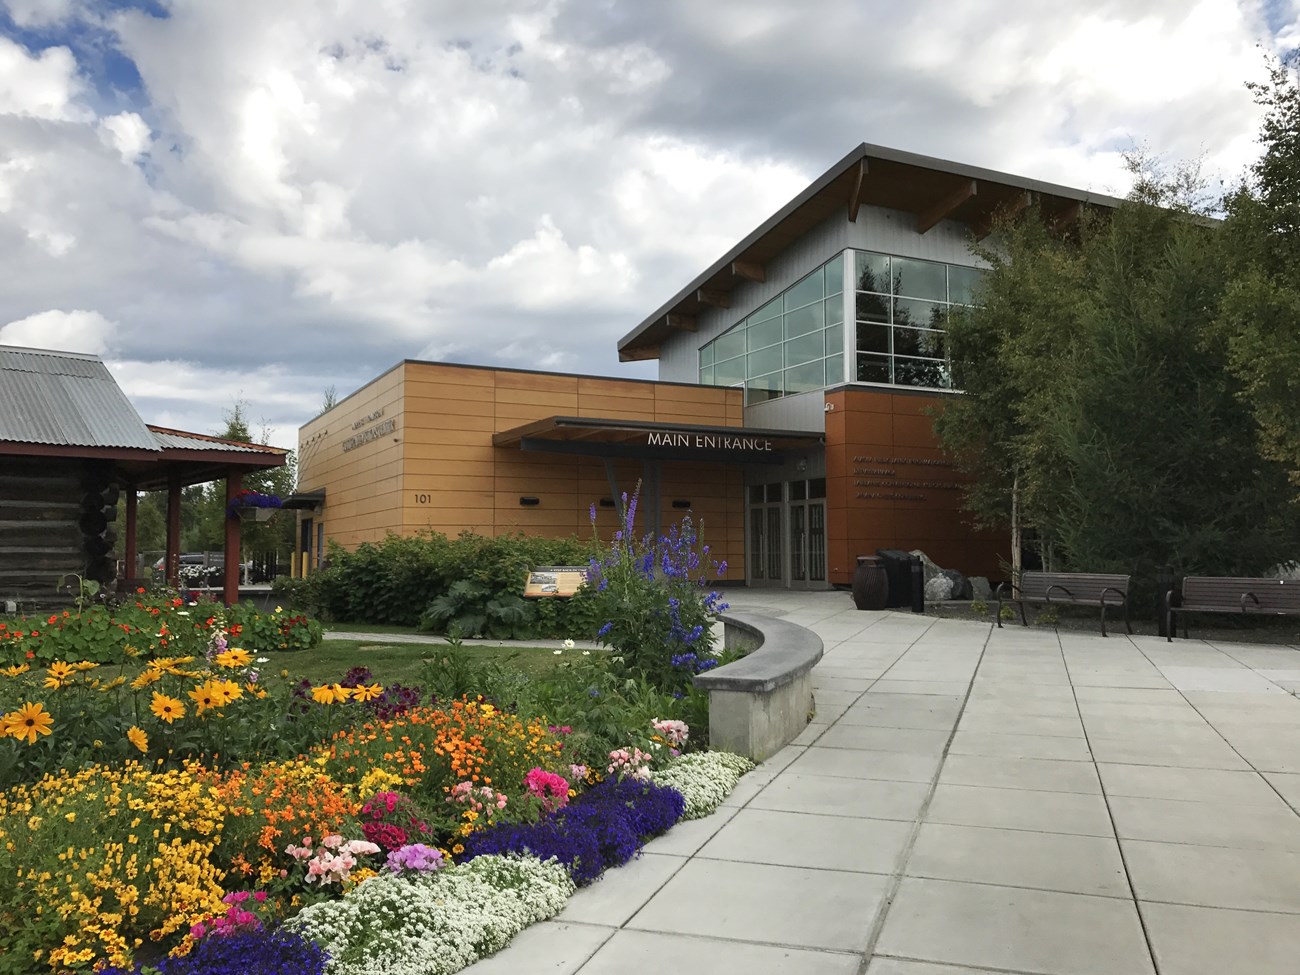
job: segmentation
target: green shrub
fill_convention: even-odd
[[[327,566],[308,578],[300,593],[303,608],[317,615],[339,621],[424,627],[441,633],[455,624],[463,637],[522,638],[589,636],[594,618],[581,600],[562,599],[523,600],[522,593],[527,571],[541,565],[587,565],[596,552],[591,542],[572,538],[553,540],[515,534],[489,538],[467,532],[452,540],[437,532],[406,537],[391,534],[377,543],[363,543],[351,552],[332,544]]]

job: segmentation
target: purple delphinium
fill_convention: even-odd
[[[164,975],[323,975],[328,957],[318,944],[283,928],[272,931],[252,930],[219,937],[205,938],[197,942],[190,953],[181,957],[167,957],[149,966],[149,971]],[[138,965],[130,970],[113,967],[102,969],[101,975],[141,975],[144,966]]]

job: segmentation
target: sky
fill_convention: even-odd
[[[857,144],[868,142],[1116,196],[1129,189],[1123,155],[1139,146],[1170,166],[1197,159],[1206,175],[1233,185],[1256,157],[1259,114],[1244,83],[1266,78],[1266,58],[1300,47],[1300,0],[1103,0],[1070,6],[1055,0],[655,0],[330,0],[0,0],[0,343],[101,354],[147,423],[217,434],[238,402],[256,434],[290,449],[332,389],[340,399],[405,358],[653,379],[654,363],[618,363],[616,341]]]

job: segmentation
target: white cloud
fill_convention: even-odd
[[[0,344],[102,355],[107,354],[113,345],[117,325],[96,311],[80,310],[67,311],[52,309],[0,326]]]
[[[61,23],[72,15],[74,8],[74,0],[5,0],[4,5],[17,26],[26,28],[46,26]]]
[[[124,112],[119,114],[100,119],[98,123],[101,138],[119,153],[125,162],[132,163],[148,150],[150,142],[150,131],[148,126],[140,116],[133,112]]]
[[[0,115],[8,114],[60,121],[76,120],[83,121],[91,117],[90,113],[76,102],[84,87],[76,74],[76,61],[67,47],[52,47],[32,56],[22,46],[0,35]]]
[[[1231,0],[1104,0],[1077,7],[984,0],[885,6],[828,1],[813,15],[786,0],[667,0],[655,5],[589,5],[570,0],[320,4],[310,0],[167,4],[166,18],[102,0],[7,0],[16,24],[54,30],[55,45],[37,52],[0,37],[0,321],[25,322],[52,308],[90,309],[115,326],[110,337],[150,421],[215,431],[241,390],[253,413],[286,430],[315,414],[327,385],[344,395],[406,355],[645,376],[652,365],[616,366],[615,341],[861,140],[1110,193],[1125,192],[1122,150],[1143,142],[1173,161],[1205,154],[1209,171],[1235,175],[1254,157],[1257,111],[1241,82],[1261,75],[1260,38],[1270,50],[1297,30],[1267,37],[1263,7]],[[140,72],[108,71],[106,50]]]

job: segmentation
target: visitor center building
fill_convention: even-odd
[[[972,244],[987,238],[998,222],[1031,206],[1064,231],[1088,208],[1113,209],[1114,198],[863,143],[618,340],[620,360],[658,360],[659,379],[649,381],[405,360],[302,427],[299,439],[299,575],[319,565],[331,540],[347,548],[394,533],[588,534],[592,509],[602,538],[619,524],[621,496],[640,487],[638,530],[660,530],[690,513],[733,583],[819,589],[850,582],[858,556],[882,549],[921,550],[943,567],[998,579],[1007,539],[973,526],[961,505],[963,478],[937,444],[932,417],[955,395],[943,337],[950,310],[971,302],[983,272]]]

